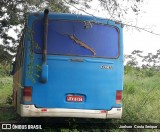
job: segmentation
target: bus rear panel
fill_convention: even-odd
[[[28,18],[27,31],[26,29],[24,40],[25,45],[24,50],[23,63],[21,67],[20,81],[21,87],[17,88],[13,91],[16,92],[16,102],[17,112],[24,117],[70,117],[93,118],[121,118],[122,112],[122,104],[123,78],[123,50],[122,29],[121,25],[109,20],[88,16],[68,14],[58,14],[50,13],[48,16],[47,46],[45,52],[44,47],[44,15],[40,13],[41,14],[30,14]],[[43,55],[46,52],[46,62],[43,61]]]

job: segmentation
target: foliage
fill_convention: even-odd
[[[13,0],[1,0],[0,2],[0,6],[2,10],[0,12],[0,35],[2,41],[0,44],[0,63],[10,63],[15,56],[16,51],[17,47],[20,42],[20,40],[22,33],[22,29],[26,23],[27,14],[30,12],[39,12],[44,10],[44,9],[49,7],[50,10],[56,12],[69,12],[69,11],[68,7],[61,2],[60,1],[58,2],[55,0],[46,1],[44,0],[39,0],[35,1],[29,0],[26,1],[22,0],[17,1]],[[12,36],[9,35],[8,32],[12,28],[17,35],[17,37],[16,38]]]
[[[7,65],[3,64],[5,65],[0,64],[0,77],[5,76],[9,76],[10,74],[10,65],[9,64]]]
[[[0,105],[5,104],[6,104],[7,99],[11,94],[12,96],[12,78],[10,77],[0,77]]]
[[[122,122],[125,122],[130,123],[128,122],[135,123],[133,122],[143,123],[147,122],[148,123],[158,123],[158,122],[160,119],[156,117],[158,114],[159,105],[158,107],[159,101],[159,96],[158,96],[160,93],[159,87],[160,83],[158,76],[160,76],[160,72],[154,72],[151,77],[149,74],[149,76],[141,75],[145,77],[137,76],[136,74],[132,74],[128,73],[125,77],[123,101],[124,103],[124,114]],[[146,71],[144,71],[143,68],[141,72],[145,74]],[[148,117],[156,118],[154,120]],[[153,111],[155,112],[154,114],[149,111]]]
[[[5,66],[6,66],[10,63],[12,62],[13,56],[9,53],[7,52],[5,48],[6,48],[4,45],[0,45],[0,63],[1,61],[0,65],[1,64]],[[10,47],[7,48],[10,49],[8,50],[12,51],[14,50]]]
[[[27,33],[28,31],[30,41],[31,43],[29,47],[29,53],[30,51],[29,55],[29,59],[30,57],[28,67],[27,78],[29,78],[34,84],[36,82],[36,78],[39,78],[40,77],[38,73],[41,71],[41,66],[39,65],[35,65],[34,62],[34,49],[40,49],[39,45],[33,40],[33,35],[34,31],[33,33],[32,29],[27,28]]]
[[[149,53],[147,55],[143,55],[142,56],[143,52],[138,50],[134,50],[131,54],[132,55],[125,55],[125,62],[127,66],[134,67],[140,67],[144,69],[150,69],[158,71],[160,71],[160,48],[155,54]],[[141,64],[138,64],[138,62],[141,62]]]
[[[141,10],[140,6],[143,2],[143,0],[137,0],[129,1],[121,0],[123,1],[111,0],[100,0],[98,1],[101,7],[108,12],[107,15],[108,13],[108,18],[114,19],[113,18],[117,20],[121,18],[124,19],[126,19],[121,17],[125,15],[126,14],[131,10],[133,12],[137,15],[138,15],[138,14]],[[64,2],[72,4],[76,6],[78,5],[83,6],[84,9],[89,8],[91,8],[90,3],[94,1],[92,0],[84,0],[86,1],[82,0],[63,0]]]

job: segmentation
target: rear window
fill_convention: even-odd
[[[118,29],[112,26],[100,24],[84,21],[77,21],[57,20],[49,20],[48,29],[48,39],[47,50],[47,54],[60,55],[64,55],[83,56],[98,57],[113,58],[117,58],[119,55],[119,34]],[[36,54],[37,53],[42,53],[43,35],[43,21],[41,20],[36,20],[34,23],[33,27],[34,35],[34,41],[38,44],[40,48],[34,50]]]

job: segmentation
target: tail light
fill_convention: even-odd
[[[31,102],[32,100],[32,87],[26,86],[25,86],[23,90],[23,101],[26,102]]]
[[[107,111],[105,110],[101,110],[101,113],[107,113]]]
[[[42,108],[41,111],[42,112],[47,112],[47,109],[46,108]]]
[[[116,104],[121,104],[122,102],[122,91],[116,91]]]

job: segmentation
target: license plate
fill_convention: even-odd
[[[84,101],[84,97],[82,96],[73,95],[69,95],[66,97],[66,101],[69,102],[83,102]]]

